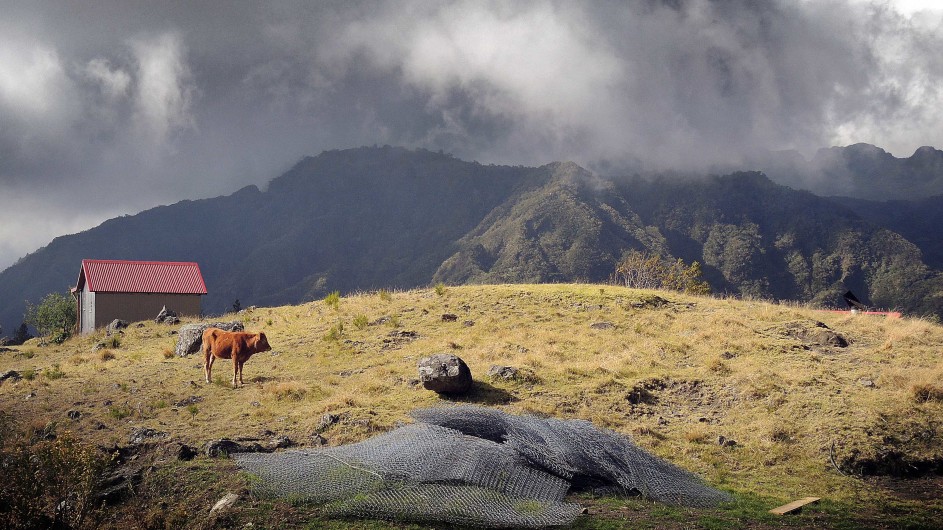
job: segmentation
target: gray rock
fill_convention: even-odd
[[[210,510],[210,514],[211,516],[219,514],[224,512],[228,510],[239,500],[239,495],[232,493],[228,493],[220,499]]]
[[[172,310],[168,310],[165,305],[154,320],[157,323],[163,323],[174,324],[179,323],[178,316],[176,312]]]
[[[143,469],[138,469],[130,473],[126,468],[122,468],[100,479],[98,486],[98,492],[95,497],[95,504],[112,506],[120,503],[133,495],[136,488],[141,482],[143,475]]]
[[[293,447],[296,443],[286,436],[277,436],[272,438],[267,442],[265,444],[264,448],[266,452],[272,452],[277,449],[281,449]]]
[[[169,434],[165,432],[159,431],[150,428],[143,427],[132,430],[129,436],[129,443],[132,445],[139,445],[151,440],[168,438]]]
[[[204,451],[207,456],[212,457],[227,456],[234,453],[253,453],[264,452],[264,448],[260,444],[253,442],[247,442],[241,443],[224,437],[223,439],[213,440],[206,443]]]
[[[122,330],[128,327],[131,324],[127,321],[119,319],[114,319],[106,328],[106,335],[110,336],[117,333],[122,333]]]
[[[200,396],[194,396],[196,395],[174,402],[173,405],[177,407],[184,407],[190,405],[194,405],[194,404],[202,402],[204,398]]]
[[[614,329],[615,325],[609,322],[597,322],[590,325],[591,329],[605,330]]]
[[[470,370],[465,362],[456,355],[445,353],[441,353],[422,358],[418,364],[419,378],[425,388],[443,394],[464,394],[471,389],[473,382]]]
[[[487,374],[491,379],[503,379],[509,381],[517,381],[527,383],[538,383],[541,379],[533,371],[527,368],[520,368],[509,366],[493,365],[489,367]]]
[[[175,352],[177,356],[184,357],[199,351],[202,345],[202,335],[205,330],[210,327],[214,327],[228,331],[243,331],[244,327],[241,322],[234,321],[230,322],[222,322],[204,323],[188,324],[181,326],[178,332],[178,338]]]
[[[333,425],[339,422],[343,417],[342,415],[330,413],[324,413],[321,418],[316,428],[316,432],[322,432]]]
[[[489,367],[487,375],[492,378],[499,378],[509,380],[515,379],[518,373],[518,369],[510,366],[505,366],[493,365]]]
[[[8,379],[15,382],[21,379],[21,374],[14,370],[8,370],[0,374],[0,383]]]

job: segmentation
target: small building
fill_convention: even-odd
[[[99,260],[82,260],[82,267],[75,287],[71,290],[77,301],[77,329],[80,334],[92,333],[96,328],[105,326],[116,318],[131,322],[154,319],[164,306],[182,316],[197,316],[201,314],[201,296],[208,293],[198,264],[193,262],[170,262]]]

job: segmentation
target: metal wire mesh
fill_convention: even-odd
[[[619,487],[626,493],[639,493],[650,499],[669,504],[694,507],[710,507],[732,499],[729,495],[706,485],[694,475],[640,449],[630,439],[611,430],[601,429],[584,420],[565,420],[511,415],[498,410],[478,407],[424,408],[411,413],[417,421],[452,428],[468,434],[485,435],[490,439],[502,441],[534,466],[575,483]]]
[[[326,514],[489,527],[539,527],[570,524],[581,510],[578,505],[564,502],[564,497],[574,484],[590,484],[614,487],[625,493],[640,493],[655,500],[686,506],[710,506],[729,499],[728,495],[705,485],[694,476],[637,448],[628,438],[611,431],[595,428],[590,422],[518,416],[480,407],[453,407],[416,410],[413,415],[417,422],[355,444],[307,451],[296,450],[270,454],[244,453],[231,455],[240,467],[257,476],[256,492],[323,505]]]

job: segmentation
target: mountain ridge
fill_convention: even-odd
[[[385,146],[331,151],[305,158],[262,190],[252,185],[218,198],[184,201],[109,220],[83,233],[60,237],[0,273],[0,324],[8,331],[21,321],[25,300],[36,302],[49,292],[65,290],[74,282],[82,258],[198,261],[210,291],[203,306],[208,314],[228,310],[237,298],[244,305],[273,305],[311,301],[335,290],[344,292],[424,286],[434,282],[459,283],[607,281],[617,260],[628,250],[644,250],[702,263],[707,278],[719,293],[835,304],[844,289],[853,289],[866,303],[901,308],[917,314],[943,314],[939,270],[924,262],[919,247],[896,232],[865,219],[849,204],[786,187],[755,171],[699,178],[633,176],[604,179],[569,161],[535,167],[487,165],[459,160],[447,154]]]

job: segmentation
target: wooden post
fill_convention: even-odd
[[[815,497],[807,497],[800,499],[770,510],[770,513],[781,515],[795,511],[806,505],[817,502],[821,498]]]

